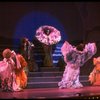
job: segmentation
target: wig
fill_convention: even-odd
[[[7,48],[7,49],[4,50],[2,54],[4,58],[10,58],[12,53],[12,51],[11,50]]]

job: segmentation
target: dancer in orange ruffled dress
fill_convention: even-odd
[[[20,68],[15,70],[16,77],[16,81],[17,83],[22,89],[26,87],[27,85],[27,74],[24,69],[26,66],[27,68],[27,63],[23,56],[20,54],[16,54],[13,50],[12,53],[13,53],[12,58],[15,59],[14,62],[15,60],[15,64],[17,60],[16,59],[20,60],[19,61],[21,66]]]

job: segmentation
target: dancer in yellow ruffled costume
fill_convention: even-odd
[[[90,81],[92,85],[100,85],[100,57],[95,58],[93,60],[94,68],[90,74],[89,77],[89,81]]]

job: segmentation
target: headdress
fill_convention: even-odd
[[[61,40],[61,36],[60,31],[53,27],[51,26],[46,25],[39,27],[36,32],[36,35],[35,35],[38,40],[42,43],[46,44],[47,45],[52,45],[57,43]]]

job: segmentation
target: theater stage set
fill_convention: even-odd
[[[97,44],[97,50],[96,57],[100,56],[100,2],[70,2],[0,2],[0,60],[2,60],[2,51],[6,48],[10,48],[13,50],[17,51],[20,41],[24,36],[29,38],[29,40],[35,44],[35,46],[34,54],[35,56],[40,55],[41,52],[39,45],[35,42],[33,41],[35,37],[36,30],[42,25],[51,25],[55,27],[60,30],[62,36],[61,38],[61,42],[60,42],[54,47],[61,48],[62,44],[67,39],[71,44],[75,45],[80,42],[84,42],[86,43],[95,41]],[[80,81],[83,85],[84,87],[76,89],[59,89],[58,84],[58,82],[60,82],[63,75],[64,68],[63,63],[61,58],[59,63],[55,66],[49,67],[43,67],[45,66],[40,67],[39,71],[29,72],[28,77],[28,81],[27,86],[23,91],[17,92],[2,92],[0,87],[0,99],[96,99],[100,100],[100,86],[92,86],[88,80],[88,76],[92,70],[93,68],[93,61],[92,59],[87,62],[80,70]],[[55,53],[61,57],[61,53],[60,48],[58,52],[53,52]],[[56,60],[56,56],[57,55],[53,54],[53,60]],[[40,50],[40,52],[35,52],[36,51]],[[40,57],[35,57],[37,58],[36,60]],[[39,59],[40,61],[42,58]]]

